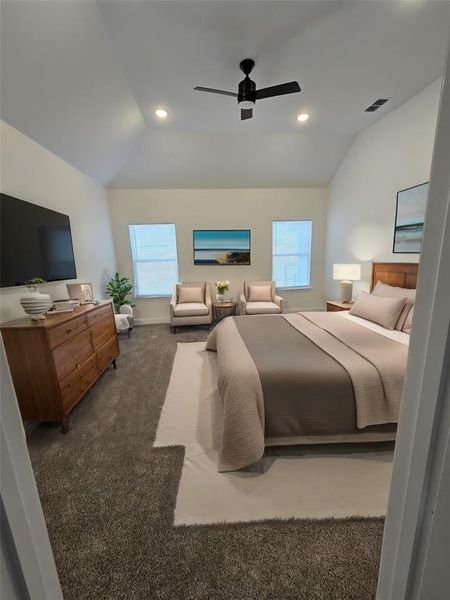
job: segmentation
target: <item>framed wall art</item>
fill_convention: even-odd
[[[420,253],[422,240],[425,214],[428,191],[428,182],[397,192],[397,197],[393,249],[393,253]]]
[[[193,230],[193,241],[194,265],[250,265],[251,241],[251,234],[250,230]]]

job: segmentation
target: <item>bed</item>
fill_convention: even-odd
[[[318,312],[232,317],[223,320],[208,336],[207,349],[217,352],[218,384],[223,406],[223,438],[218,471],[238,470],[257,462],[263,455],[265,446],[274,445],[378,441],[394,440],[408,352],[409,335],[403,331],[391,330],[346,312]],[[378,282],[411,290],[416,287],[418,265],[410,263],[373,263],[371,293]]]

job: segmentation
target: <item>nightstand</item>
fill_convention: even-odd
[[[353,305],[353,303],[342,302],[337,300],[335,301],[327,301],[326,306],[327,313],[328,312],[332,312],[345,311],[350,310]]]
[[[238,303],[234,301],[229,301],[225,302],[212,302],[213,310],[213,323],[216,324],[223,319],[229,316],[234,316],[236,315]]]

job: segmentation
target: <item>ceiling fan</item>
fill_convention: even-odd
[[[253,114],[253,110],[256,100],[288,94],[302,91],[297,81],[294,81],[257,90],[255,82],[248,77],[256,63],[253,60],[248,58],[241,61],[240,68],[246,76],[239,84],[238,89],[238,93],[198,86],[194,88],[194,90],[236,97],[241,111],[241,120],[246,120],[252,118]]]

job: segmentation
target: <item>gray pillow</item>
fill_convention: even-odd
[[[386,297],[406,297],[406,301],[403,309],[395,326],[395,330],[402,330],[408,315],[415,302],[416,290],[392,286],[378,281],[372,293],[374,295]]]
[[[379,324],[387,329],[393,330],[403,309],[406,301],[406,297],[400,298],[386,297],[374,295],[366,292],[362,292],[350,310],[350,314],[361,317]]]
[[[414,312],[414,305],[409,312],[407,316],[406,320],[403,326],[402,331],[408,334],[411,334],[412,321]]]

